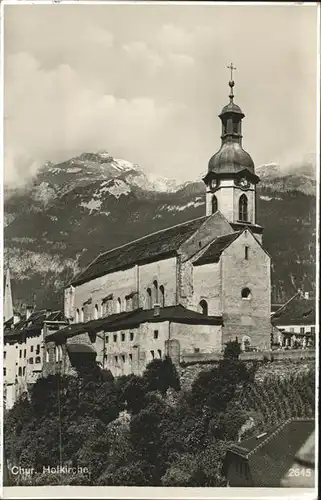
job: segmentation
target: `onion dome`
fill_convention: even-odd
[[[218,174],[229,173],[236,173],[242,170],[247,169],[254,174],[254,163],[250,155],[243,149],[241,145],[237,142],[228,141],[223,143],[220,149],[217,153],[213,155],[209,161],[208,167],[208,171],[210,171]]]

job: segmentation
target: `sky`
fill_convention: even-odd
[[[206,172],[208,160],[220,148],[220,111],[228,101],[230,75],[227,65],[234,62],[235,100],[246,116],[243,122],[243,146],[251,155],[256,165],[277,162],[283,167],[315,159],[316,141],[316,96],[317,52],[316,37],[317,7],[312,5],[251,5],[175,4],[153,5],[58,5],[4,5],[4,175],[6,184],[17,186],[28,180],[45,161],[59,162],[85,152],[108,151],[112,156],[139,164],[146,173],[175,179],[179,181],[194,180]]]

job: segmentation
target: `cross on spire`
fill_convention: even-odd
[[[233,71],[237,69],[233,64],[232,62],[231,64],[227,66],[228,70],[229,68],[231,72],[231,77],[229,82],[230,92],[229,99],[230,97],[230,102],[232,102],[234,97],[233,90],[234,84],[233,75]]]
[[[229,68],[231,72],[231,81],[233,81],[233,71],[237,69],[233,64],[234,63],[229,63],[231,64],[227,66],[228,70]]]

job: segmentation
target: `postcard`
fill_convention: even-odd
[[[319,115],[318,23],[321,6],[306,3],[120,2],[3,2],[1,6],[2,36],[3,211],[2,300],[3,315],[2,366],[2,473],[4,498],[262,498],[317,498],[317,422],[318,322]]]

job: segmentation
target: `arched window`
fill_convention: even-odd
[[[207,301],[203,300],[201,300],[199,304],[201,311],[202,314],[204,315],[208,315],[208,306]]]
[[[76,323],[79,323],[80,316],[80,312],[78,308],[76,311]]]
[[[94,310],[94,319],[98,319],[98,304],[96,304]]]
[[[242,194],[242,195],[239,200],[239,220],[245,222],[249,221],[248,220],[248,202],[247,198],[245,194]]]
[[[147,290],[147,309],[151,309],[152,307],[152,295],[151,290],[149,287]]]
[[[165,292],[164,287],[162,284],[159,288],[160,299],[160,303],[161,307],[165,307]]]
[[[158,284],[156,280],[153,283],[153,304],[158,304]]]
[[[82,307],[81,310],[80,318],[80,322],[84,322],[84,307]]]
[[[121,300],[118,296],[116,307],[117,307],[117,313],[120,313],[121,311]]]
[[[251,292],[249,288],[247,287],[246,287],[242,289],[241,294],[242,299],[250,299],[251,297]]]
[[[213,215],[216,211],[217,213],[218,207],[218,202],[216,197],[215,194],[212,198],[212,213]]]

